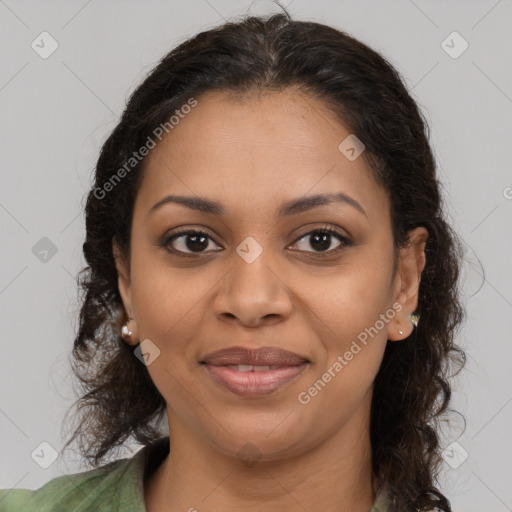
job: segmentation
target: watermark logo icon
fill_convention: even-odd
[[[466,51],[469,46],[468,42],[464,39],[460,33],[453,31],[443,40],[441,44],[441,48],[453,59],[457,59]]]
[[[361,155],[365,149],[364,143],[354,134],[351,134],[343,140],[338,147],[339,150],[348,160],[353,161],[357,159]]]
[[[263,251],[261,246],[254,238],[249,236],[244,239],[242,243],[240,243],[236,249],[236,251],[247,263],[251,263],[255,261],[259,257]]]
[[[31,454],[31,458],[43,469],[47,469],[57,460],[58,456],[58,452],[47,442],[43,441],[33,450]]]
[[[47,32],[43,31],[33,40],[31,44],[31,48],[43,59],[47,59],[58,49],[59,45],[57,41]]]
[[[135,356],[142,362],[147,366],[154,362],[160,355],[160,349],[149,339],[144,339],[140,344],[134,351]]]
[[[247,442],[237,453],[238,458],[247,466],[250,467],[254,466],[258,460],[262,458],[262,453],[257,446],[250,442]]]
[[[456,469],[462,465],[469,456],[468,452],[457,442],[452,442],[449,446],[444,449],[442,453],[442,457],[448,465],[454,469]]]
[[[50,239],[46,237],[42,237],[32,248],[32,253],[43,263],[47,263],[57,252],[57,247]]]

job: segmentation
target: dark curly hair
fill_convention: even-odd
[[[65,447],[78,438],[81,455],[95,467],[130,437],[145,446],[164,436],[159,426],[166,411],[166,402],[154,385],[145,366],[134,355],[133,349],[120,338],[120,326],[126,319],[119,291],[112,246],[115,240],[129,263],[131,226],[134,202],[143,175],[146,158],[125,165],[177,109],[208,91],[225,91],[235,95],[268,90],[280,91],[291,86],[325,103],[343,124],[366,145],[363,155],[375,180],[386,190],[390,199],[395,258],[408,241],[408,231],[422,225],[430,232],[425,247],[426,263],[418,290],[417,323],[411,335],[401,342],[388,342],[375,382],[370,423],[373,472],[389,489],[395,511],[429,510],[434,507],[451,512],[450,502],[436,487],[441,465],[439,426],[451,398],[450,369],[456,361],[461,370],[465,363],[465,352],[454,343],[455,332],[465,317],[458,286],[463,252],[459,238],[447,222],[429,136],[429,125],[392,65],[377,52],[342,31],[316,22],[294,21],[284,8],[282,13],[262,17],[248,16],[203,32],[183,42],[163,58],[131,95],[119,122],[102,147],[96,168],[94,185],[88,193],[86,205],[86,237],[83,250],[87,265],[78,276],[80,306],[79,325],[70,362],[81,389],[81,397],[76,401],[79,423]]]

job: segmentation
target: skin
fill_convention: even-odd
[[[401,250],[397,272],[393,275],[393,253],[389,198],[373,179],[362,156],[350,162],[337,147],[350,133],[322,103],[293,89],[238,98],[211,91],[197,98],[199,103],[149,154],[142,184],[136,198],[132,227],[130,264],[113,245],[119,279],[119,288],[132,331],[131,345],[148,338],[161,352],[147,369],[166,402],[170,436],[170,454],[144,484],[146,507],[149,512],[178,511],[321,511],[369,512],[375,499],[376,483],[372,477],[369,426],[373,385],[387,342],[406,338],[413,329],[409,316],[417,307],[417,290],[425,263],[424,246],[429,233],[421,226],[410,233],[411,246]],[[305,373],[273,394],[258,398],[243,398],[215,384],[199,361],[211,351],[236,345],[254,347],[273,345],[304,355],[311,361]],[[402,307],[362,349],[307,405],[299,403],[297,394],[308,390],[349,348],[360,333],[372,325],[397,302]],[[284,201],[335,191],[347,193],[364,208],[366,215],[346,203],[331,203],[279,220],[275,212]],[[198,196],[223,203],[227,214],[219,216],[170,203],[147,215],[153,205],[168,194]],[[186,234],[168,246],[192,255],[188,258],[170,253],[158,244],[179,226],[205,231],[211,238],[196,252],[186,245]],[[353,243],[345,247],[334,235],[318,250],[311,232],[329,224]],[[254,262],[248,264],[235,250],[248,235],[254,238],[264,251]],[[257,447],[258,461],[248,464],[238,453],[248,442]]]

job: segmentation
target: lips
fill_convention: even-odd
[[[258,349],[250,349],[236,346],[213,352],[204,357],[202,363],[214,366],[239,365],[260,367],[269,366],[292,366],[304,363],[309,362],[307,358],[292,352],[276,347],[262,347]]]
[[[243,347],[229,347],[209,354],[201,361],[213,381],[228,390],[240,396],[256,398],[274,392],[297,379],[309,367],[309,360],[301,355],[275,347],[262,347],[258,349],[247,349]]]

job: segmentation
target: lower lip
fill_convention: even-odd
[[[232,392],[240,396],[247,397],[257,397],[269,394],[297,379],[307,367],[309,363],[304,363],[299,365],[289,366],[271,370],[243,372],[223,366],[204,365],[212,379]]]

